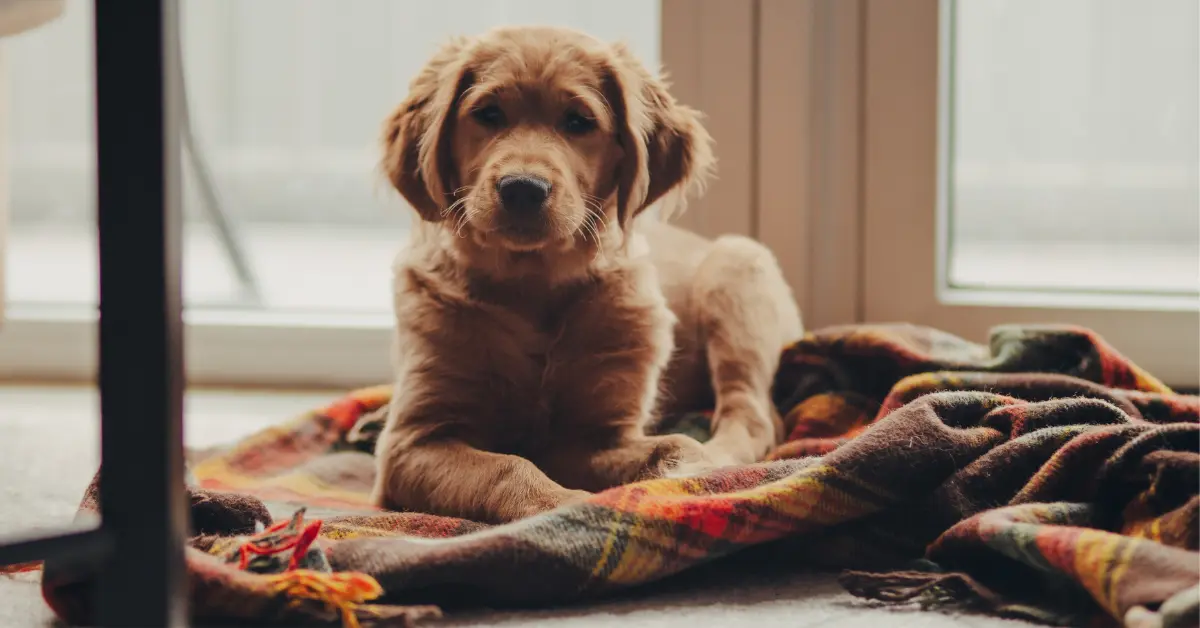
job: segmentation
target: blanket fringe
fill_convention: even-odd
[[[340,614],[344,628],[360,628],[358,613],[363,612],[370,614],[370,607],[364,603],[377,598],[383,593],[382,588],[375,579],[368,575],[354,572],[344,572],[326,573],[307,570],[295,570],[272,576],[272,592],[289,597],[291,606],[313,601],[322,603],[330,610]]]
[[[856,597],[892,603],[901,603],[915,601],[923,608],[938,606],[956,606],[985,609],[993,609],[1001,606],[1002,600],[994,593],[965,574],[959,573],[934,573],[919,571],[901,571],[886,573],[877,573],[858,571],[845,571],[838,578],[840,585]]]
[[[13,576],[17,574],[32,572],[42,570],[43,564],[40,560],[33,562],[21,563],[10,565],[0,566],[0,575],[9,576]]]

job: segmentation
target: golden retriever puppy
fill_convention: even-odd
[[[745,237],[724,237],[711,241],[654,220],[634,219],[663,196],[678,197],[701,184],[714,164],[710,139],[696,111],[678,103],[623,45],[610,45],[571,29],[505,28],[447,43],[411,83],[409,95],[385,124],[384,166],[390,180],[421,217],[395,267],[395,394],[377,448],[376,501],[383,506],[501,523],[541,512],[624,482],[756,461],[782,437],[769,392],[781,347],[801,335],[800,314],[770,251]],[[647,435],[648,424],[658,413],[715,407],[711,439],[704,444],[684,435]]]

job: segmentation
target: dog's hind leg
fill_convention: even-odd
[[[782,424],[771,402],[771,387],[781,351],[787,344],[800,338],[803,331],[798,307],[772,253],[761,244],[743,236],[724,236],[717,239],[696,272],[693,285],[695,310],[706,350],[707,360],[716,402],[712,422],[712,437],[705,445],[715,457],[730,463],[750,463],[761,459],[782,437]]]

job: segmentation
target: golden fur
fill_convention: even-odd
[[[385,124],[383,163],[389,179],[422,218],[395,267],[395,396],[378,446],[375,497],[381,505],[497,522],[524,517],[633,480],[758,460],[781,436],[768,394],[780,348],[801,334],[799,312],[770,252],[750,239],[726,236],[713,241],[637,215],[673,191],[682,194],[703,184],[713,164],[711,142],[697,112],[678,103],[626,48],[558,28],[506,28],[448,42],[411,83],[409,95]],[[647,427],[655,414],[714,406],[713,438],[704,445],[682,435],[647,436]],[[546,196],[536,210],[520,210],[499,194],[503,183],[516,175],[540,181]]]

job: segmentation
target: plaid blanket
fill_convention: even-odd
[[[644,584],[732,554],[808,567],[838,567],[844,588],[861,598],[1021,617],[1057,624],[1105,623],[1141,627],[1195,625],[1200,606],[1200,397],[1176,394],[1085,328],[1001,326],[984,347],[923,326],[888,325],[831,328],[809,334],[783,353],[774,393],[791,435],[765,462],[695,478],[654,480],[618,487],[556,511],[498,527],[425,514],[378,512],[367,499],[373,468],[370,452],[389,394],[388,386],[365,389],[227,448],[191,453],[193,542],[188,550],[192,614],[202,621],[308,622],[416,621],[464,598],[491,605],[548,605]],[[56,563],[46,564],[42,588],[48,603],[70,624],[90,620],[90,574]],[[699,415],[664,424],[670,429],[694,432],[706,419]],[[96,510],[94,484],[80,510]]]

